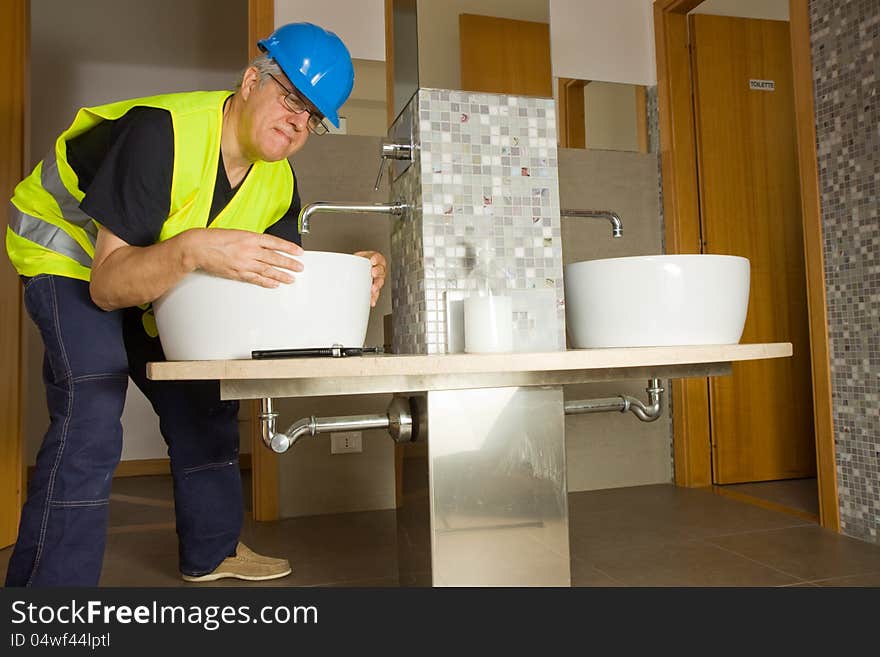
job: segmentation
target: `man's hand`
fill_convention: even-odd
[[[303,271],[303,264],[277,252],[295,256],[303,254],[302,247],[275,236],[231,229],[190,229],[166,241],[145,247],[131,246],[107,229],[101,227],[98,234],[91,274],[90,291],[94,303],[104,310],[113,310],[153,301],[166,292],[187,274],[197,269],[227,278],[244,281],[270,288],[294,281],[291,272]]]
[[[302,263],[283,254],[294,256],[303,255],[303,249],[296,244],[275,236],[234,229],[198,229],[192,232],[190,246],[196,268],[226,278],[243,281],[269,288],[276,288],[282,283],[292,283],[294,279],[290,272],[303,271]]]
[[[371,271],[372,280],[371,297],[371,307],[375,307],[378,298],[381,290],[384,285],[387,272],[387,263],[385,257],[380,253],[376,251],[358,251],[352,255],[368,258],[372,264]]]

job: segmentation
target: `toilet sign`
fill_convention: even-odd
[[[749,82],[749,89],[754,90],[775,91],[775,82],[772,80],[750,79]]]

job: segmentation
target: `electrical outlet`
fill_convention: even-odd
[[[353,431],[349,432],[343,432],[331,433],[331,454],[351,453],[362,452],[362,433],[359,431]]]

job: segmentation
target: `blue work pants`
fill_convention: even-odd
[[[43,374],[50,420],[29,485],[16,544],[7,569],[6,586],[97,586],[105,547],[112,475],[120,459],[123,435],[121,421],[129,376],[146,395],[160,419],[160,427],[171,462],[181,572],[194,576],[211,572],[226,557],[234,553],[242,525],[243,504],[239,465],[238,402],[220,401],[218,382],[175,382],[147,380],[146,362],[164,360],[160,342],[146,334],[141,321],[142,311],[137,308],[105,312],[91,301],[88,282],[54,275],[41,275],[25,279],[25,307],[39,330],[45,347]]]

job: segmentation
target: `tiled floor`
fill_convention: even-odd
[[[748,504],[704,489],[682,489],[666,484],[569,494],[572,585],[577,586],[880,586],[880,547],[827,531],[808,520]],[[242,539],[258,552],[290,558],[295,572],[289,577],[264,584],[274,586],[398,586],[395,514],[394,510],[289,519],[271,523],[256,523],[247,518]],[[105,586],[194,586],[178,579],[170,478],[162,476],[116,479],[111,504],[111,526],[101,584]],[[249,586],[244,582],[224,580],[200,586]],[[0,572],[4,572],[11,548],[0,550]]]
[[[743,499],[750,498],[754,500],[766,502],[781,508],[785,508],[819,519],[819,500],[817,478],[808,478],[727,485],[720,487],[724,490],[733,492],[743,497]]]

